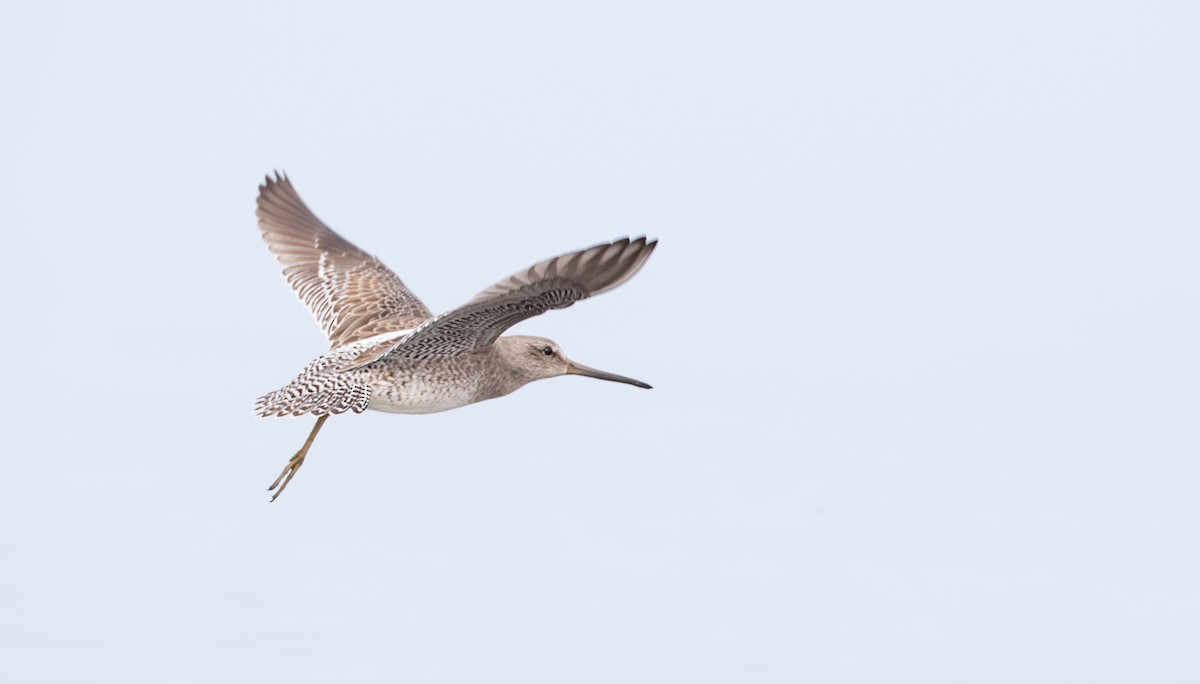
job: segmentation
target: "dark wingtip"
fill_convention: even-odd
[[[258,186],[260,191],[268,189],[278,184],[286,184],[288,180],[286,173],[276,169],[273,172],[273,177],[271,173],[266,174],[263,183]]]

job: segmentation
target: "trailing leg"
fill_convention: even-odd
[[[302,447],[290,460],[274,483],[267,490],[272,491],[279,487],[271,499],[272,503],[281,494],[303,464],[306,455],[317,434],[329,415],[325,414],[319,417],[312,431]]]

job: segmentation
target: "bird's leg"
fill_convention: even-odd
[[[274,483],[267,490],[272,491],[279,487],[271,499],[272,503],[281,494],[303,464],[306,455],[318,432],[328,417],[328,413],[319,417],[312,431],[302,447],[290,460]]]

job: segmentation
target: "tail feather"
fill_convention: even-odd
[[[331,414],[337,415],[350,410],[356,413],[365,411],[370,401],[370,387],[361,385],[350,385],[343,387],[304,392],[297,392],[295,386],[289,386],[263,396],[256,401],[255,412],[260,417],[272,417],[299,416],[309,414],[319,416]]]

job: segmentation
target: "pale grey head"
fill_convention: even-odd
[[[623,383],[646,389],[651,389],[651,385],[631,378],[595,369],[578,363],[568,358],[557,343],[545,338],[530,336],[502,336],[493,343],[496,353],[523,384],[534,381],[565,375],[576,375]]]

